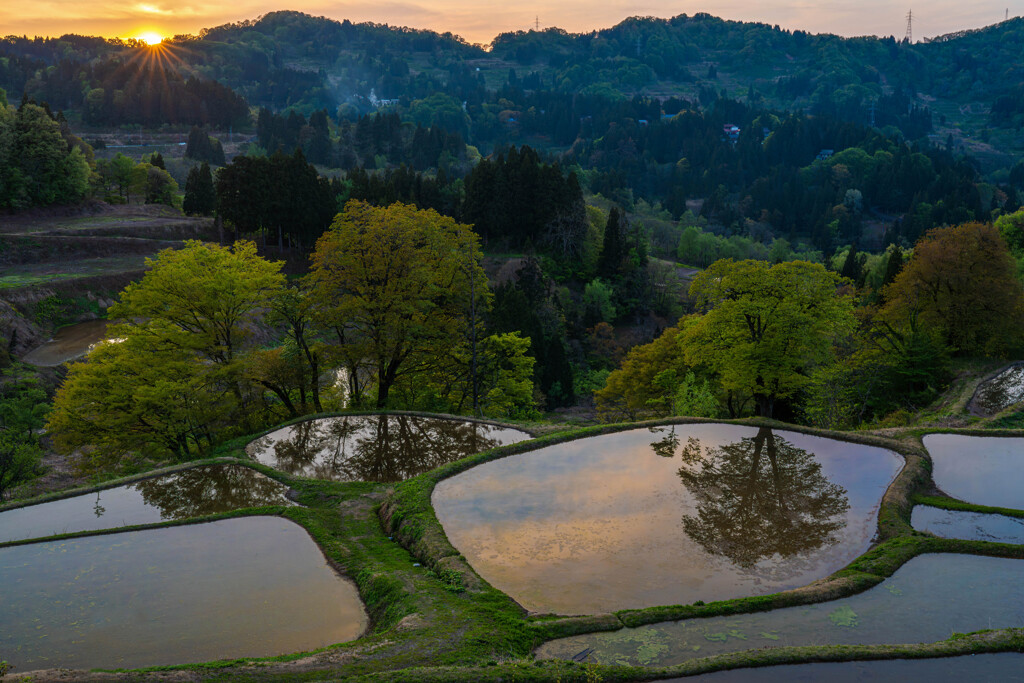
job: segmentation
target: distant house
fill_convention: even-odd
[[[737,142],[740,135],[741,129],[734,124],[727,124],[729,123],[723,125],[723,132],[725,136],[725,139],[734,144]]]
[[[817,156],[817,160],[826,160],[830,158],[834,153],[834,149],[822,149]]]

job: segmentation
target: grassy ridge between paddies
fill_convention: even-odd
[[[520,606],[479,577],[447,539],[429,503],[436,482],[482,463],[570,440],[656,425],[709,422],[705,420],[678,419],[588,427],[559,432],[471,456],[398,484],[338,483],[292,477],[250,460],[243,451],[246,443],[273,430],[227,442],[209,459],[102,484],[106,488],[200,464],[240,463],[290,485],[302,507],[275,507],[244,510],[171,524],[194,523],[250,514],[279,514],[301,525],[317,543],[332,566],[354,580],[372,621],[366,634],[358,640],[305,653],[118,672],[75,672],[75,678],[102,680],[206,680],[256,681],[341,679],[359,681],[609,681],[650,680],[736,668],[802,662],[937,657],[986,652],[1024,651],[1024,632],[1017,628],[986,631],[928,644],[791,647],[741,652],[694,660],[676,667],[653,669],[532,660],[531,651],[543,641],[557,637],[687,617],[757,611],[844,597],[875,585],[913,557],[926,552],[957,552],[1024,558],[1024,546],[941,539],[912,530],[909,520],[915,494],[932,488],[928,458],[916,434],[904,434],[898,439],[858,433],[829,432],[762,420],[733,421],[738,424],[760,425],[886,448],[900,453],[907,462],[884,496],[879,517],[879,544],[833,575],[797,590],[702,605],[668,606],[583,617],[528,616]],[[34,681],[66,680],[67,671],[33,672]],[[36,499],[51,500],[98,489],[91,487]],[[538,433],[546,430],[536,425],[501,424]]]

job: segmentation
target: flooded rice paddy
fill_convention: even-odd
[[[729,670],[693,677],[667,679],[661,683],[818,683],[825,680],[831,683],[860,683],[870,681],[926,681],[933,683],[1024,683],[1024,653],[999,653],[930,659],[863,661],[836,663],[818,663]]]
[[[0,549],[0,653],[18,671],[56,667],[86,668],[137,667],[296,652],[354,639],[364,631],[368,620],[354,585],[333,571],[314,542],[300,526],[276,517],[248,517],[207,523],[27,545]]]
[[[923,442],[933,461],[932,477],[937,487],[950,496],[968,502],[981,505],[1019,509],[1024,507],[1024,438],[984,437],[953,434],[932,434],[924,437]]]
[[[486,463],[439,483],[434,492],[434,508],[451,542],[487,581],[533,611],[578,614],[765,594],[804,585],[839,569],[868,548],[875,531],[879,501],[904,462],[891,451],[795,433],[735,425],[703,424],[635,430],[578,440]]]
[[[288,487],[253,470],[239,465],[212,465],[197,467],[116,487],[51,502],[0,512],[0,542],[152,523],[196,517],[251,507],[291,504],[285,496]]]
[[[401,415],[371,415],[315,419],[277,430],[251,443],[247,448],[248,454],[257,461],[293,475],[339,481],[395,482],[404,480],[469,455],[531,438],[526,432],[477,422]]]
[[[936,642],[947,638],[954,632],[964,633],[984,629],[1024,626],[1024,560],[945,554],[920,556],[909,561],[890,578],[862,594],[830,602],[745,615],[684,620],[550,641],[537,650],[540,657],[568,659],[590,650],[585,660],[609,664],[668,666],[695,658],[749,649],[789,646]]]
[[[48,367],[56,366],[86,355],[93,346],[106,338],[107,320],[92,320],[60,328],[52,339],[26,354],[22,360],[29,364]]]
[[[1024,544],[1024,519],[994,514],[985,514],[970,512],[945,510],[929,506],[918,505],[914,507],[912,515],[912,526],[917,530],[926,531],[945,538],[986,541],[1003,543]]]
[[[991,379],[980,385],[972,398],[969,406],[972,413],[981,416],[991,416],[1019,402],[1024,400],[1024,363],[1010,366]]]

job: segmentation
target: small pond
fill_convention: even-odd
[[[357,638],[367,626],[367,617],[353,584],[331,569],[317,546],[302,528],[282,517],[249,517],[198,524],[26,545],[0,549],[0,653],[18,671],[57,667],[84,668],[143,667],[252,656],[270,656],[316,648]]]
[[[529,434],[521,431],[478,422],[402,415],[368,415],[316,419],[303,422],[277,430],[251,443],[247,448],[248,454],[257,461],[293,475],[329,480],[390,482],[401,481],[469,455],[531,438]]]
[[[819,663],[738,669],[697,676],[664,680],[660,683],[818,683],[824,681],[831,683],[859,683],[869,681],[926,681],[933,683],[1024,683],[1024,653],[999,653],[929,659],[860,661],[837,663]]]
[[[1016,403],[1024,400],[1024,363],[1012,365],[979,386],[970,402],[970,410],[973,414],[981,416],[992,416]]]
[[[937,487],[954,498],[979,505],[1019,509],[1024,508],[1024,438],[986,437],[952,434],[932,434],[924,437],[923,442],[933,461],[933,479]]]
[[[50,367],[59,365],[86,355],[95,344],[106,339],[107,320],[91,320],[58,329],[53,338],[31,351],[22,358],[23,362],[34,365]]]
[[[734,425],[704,424],[634,430],[573,441],[486,463],[437,484],[433,499],[435,510],[450,540],[486,580],[531,610],[569,614],[592,613],[665,604],[681,604],[761,594],[801,586],[841,568],[869,547],[881,498],[904,462],[891,451],[790,432]]]
[[[103,529],[184,519],[251,507],[292,504],[285,496],[288,487],[247,467],[236,465],[212,465],[197,467],[92,493],[0,512],[0,542]]]
[[[1005,543],[1024,544],[1024,519],[994,514],[985,514],[970,512],[945,510],[929,506],[918,505],[914,507],[912,515],[912,525],[915,529],[929,532],[941,537],[958,539],[987,541]]]
[[[764,647],[850,644],[872,644],[934,642],[948,638],[954,632],[964,633],[984,629],[1024,626],[1024,560],[944,554],[915,557],[888,579],[864,593],[831,602],[751,614],[668,622],[613,632],[582,635],[548,642],[537,651],[539,657],[569,659],[592,648],[588,661],[665,667],[695,658]]]

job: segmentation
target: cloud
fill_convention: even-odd
[[[565,0],[559,3],[511,3],[492,0],[471,3],[464,0],[437,0],[433,2],[331,2],[327,0],[312,0],[290,8],[316,15],[359,22],[367,21],[456,33],[471,41],[487,43],[500,32],[532,29],[537,16],[542,27],[557,26],[573,32],[589,31],[611,26],[632,15],[667,17],[710,10],[705,3],[689,1],[647,0],[642,4],[618,0],[598,4],[588,0]],[[71,32],[116,36],[131,35],[144,27],[166,34],[198,31],[202,28],[253,17],[283,8],[271,0],[237,0],[226,9],[216,5],[176,5],[159,0],[128,5],[107,0],[85,3],[74,0],[44,0],[40,2],[0,3],[0,23],[5,33],[55,35]],[[778,24],[786,29],[836,33],[842,35],[904,35],[906,9],[881,0],[840,0],[826,3],[803,0],[777,0],[757,3],[746,0],[727,0],[716,4],[711,12],[726,19]],[[1002,21],[1005,4],[988,0],[972,3],[937,0],[915,14],[914,36],[931,36]]]

